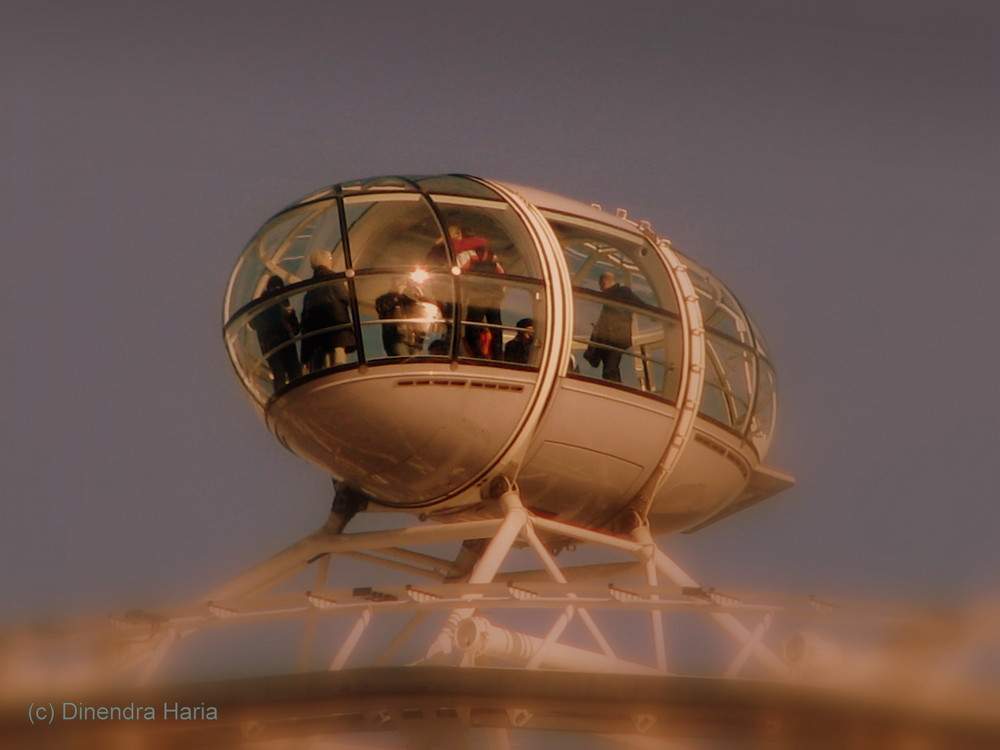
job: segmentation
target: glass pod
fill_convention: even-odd
[[[749,492],[770,442],[775,412],[774,377],[761,337],[735,298],[721,282],[643,227],[590,206],[539,191],[460,175],[378,177],[338,184],[303,198],[268,221],[247,245],[231,277],[224,312],[226,345],[245,390],[283,444],[343,481],[366,492],[381,505],[464,519],[480,511],[482,485],[500,473],[519,484],[529,505],[539,512],[598,527],[629,508],[653,518],[666,531],[706,521]]]

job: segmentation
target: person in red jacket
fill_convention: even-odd
[[[502,360],[502,319],[500,309],[505,291],[503,285],[494,281],[480,280],[467,282],[463,287],[466,298],[465,334],[464,338],[468,355],[476,358]],[[504,274],[503,266],[485,238],[468,234],[456,226],[450,226],[448,230],[457,265],[465,273],[500,276]],[[469,325],[469,323],[485,323],[486,325]]]

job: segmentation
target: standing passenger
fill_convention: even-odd
[[[346,304],[330,281],[335,277],[332,252],[320,249],[310,254],[310,264],[313,269],[312,281],[319,286],[306,293],[303,304],[302,317],[302,359],[311,372],[346,363],[346,354],[355,350],[356,344],[354,334],[350,327],[350,316]]]
[[[466,322],[471,323],[485,322],[486,326],[465,325],[465,340],[470,356],[485,359],[501,360],[503,347],[501,331],[502,321],[500,309],[505,289],[499,282],[469,281],[464,287],[467,297]],[[464,272],[498,275],[504,275],[504,270],[496,255],[490,248],[485,238],[471,235],[454,226],[449,226],[449,235],[459,268]]]
[[[275,393],[287,383],[301,376],[301,365],[294,340],[300,329],[298,317],[286,298],[280,302],[275,302],[250,319],[249,324],[256,332],[261,352],[267,361],[272,373]],[[279,276],[272,275],[267,281],[265,290],[257,300],[263,301],[281,294],[285,284]]]
[[[599,363],[603,363],[602,378],[612,382],[621,382],[620,363],[624,351],[632,346],[632,313],[618,304],[604,304],[592,333],[590,344],[584,354],[585,359],[595,368]],[[605,271],[599,278],[599,284],[603,295],[616,303],[636,304],[643,305],[641,299],[627,286],[619,284],[613,272]]]

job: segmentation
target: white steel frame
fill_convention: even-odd
[[[616,536],[541,517],[527,509],[516,488],[508,487],[494,500],[496,515],[489,519],[370,532],[341,533],[342,520],[333,516],[323,528],[193,603],[115,616],[109,622],[124,640],[116,665],[141,686],[153,682],[165,658],[179,640],[206,629],[281,620],[305,623],[297,669],[308,671],[322,619],[341,615],[351,621],[328,664],[329,671],[398,665],[402,668],[448,665],[459,669],[496,666],[495,660],[536,673],[550,670],[669,678],[677,675],[668,658],[665,613],[700,614],[733,644],[732,654],[722,669],[709,676],[809,683],[813,672],[843,661],[837,648],[808,631],[794,632],[794,653],[781,655],[765,643],[778,616],[822,622],[840,614],[837,607],[810,597],[765,597],[744,593],[733,595],[702,587],[655,544],[646,526],[637,525],[628,536]],[[922,689],[907,695],[909,709],[925,710],[931,697],[936,707],[958,706],[979,716],[983,695],[967,690],[955,654],[972,661],[982,644],[1000,645],[1000,616],[994,611],[988,627],[981,618],[975,634],[967,628],[948,647],[916,662],[905,662],[904,675],[924,669]],[[374,563],[411,577],[420,583],[380,585],[361,589],[330,585],[334,556]],[[849,669],[825,670],[853,691],[862,685],[877,694],[900,675],[885,651],[854,660]],[[644,630],[648,653],[644,659],[622,657],[621,633],[604,630],[593,615],[600,610],[636,614],[640,626],[629,631],[630,648]],[[550,548],[568,541],[616,552],[623,561],[561,567]],[[404,613],[410,620],[387,640],[371,663],[358,663],[358,646],[373,632],[373,623],[390,613]],[[544,614],[549,628],[535,635],[493,623],[484,611],[531,610]],[[878,606],[853,606],[851,621],[911,628],[922,624],[913,615]],[[415,548],[482,539],[475,554],[466,545],[454,560]],[[539,567],[511,572],[503,569],[516,549],[529,550]],[[508,728],[531,727],[533,711],[530,705],[507,709]],[[311,567],[316,571],[313,586],[307,590],[283,590],[281,585]],[[399,664],[398,654],[422,638],[419,657]],[[637,713],[635,735],[648,734],[654,721]],[[490,735],[495,747],[505,747],[504,728],[496,728]],[[949,664],[931,680],[930,664],[944,660]],[[427,637],[431,614],[445,622]],[[578,623],[575,643],[563,638],[573,622]],[[583,633],[590,645],[579,645]]]

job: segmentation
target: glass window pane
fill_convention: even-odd
[[[665,267],[665,262],[656,249],[641,237],[580,219],[548,214],[548,220],[561,243],[573,286],[599,291],[601,275],[611,274],[618,283],[629,288],[645,304],[674,312],[678,311],[675,294]]]
[[[498,260],[505,275],[535,278],[541,277],[536,250],[523,224],[507,204],[498,202],[435,196],[434,201],[443,218],[457,264],[466,271],[468,258],[476,248],[484,245]]]
[[[370,361],[386,358],[406,358],[429,356],[451,357],[450,317],[453,307],[453,277],[450,273],[431,276],[425,273],[416,272],[409,274],[379,274],[359,276],[355,281],[365,360]]]
[[[328,197],[334,197],[336,192],[334,187],[330,186],[312,192],[300,198],[288,206],[289,209],[304,203],[310,203]]]
[[[293,228],[284,242],[276,248],[268,267],[271,273],[279,276],[288,284],[306,280],[312,276],[313,270],[310,260],[315,251],[329,251],[332,255],[331,269],[338,273],[345,270],[345,262],[338,209],[335,201],[322,204],[321,209]]]
[[[701,415],[706,416],[718,423],[731,428],[734,421],[733,411],[729,402],[718,362],[710,358],[705,371],[705,379],[699,411]]]
[[[461,307],[460,356],[464,358],[509,362],[537,366],[538,353],[537,346],[544,338],[545,324],[543,287],[539,284],[520,280],[482,274],[463,274],[460,278]]]
[[[635,313],[635,330],[630,365],[637,371],[637,378],[641,391],[655,394],[676,403],[680,381],[682,350],[682,341],[680,321],[672,317]]]
[[[695,262],[682,256],[689,277],[698,292],[704,327],[722,333],[746,344],[752,344],[750,324],[734,295],[723,283],[704,268]]]
[[[759,364],[758,388],[754,412],[748,426],[748,434],[751,441],[760,456],[766,455],[773,437],[776,411],[776,379],[774,371],[769,364],[761,360]]]
[[[305,374],[327,368],[357,363],[357,356],[347,299],[347,285],[344,279],[320,280],[318,284],[286,290],[278,278],[272,276],[268,287],[256,301],[227,324],[225,336],[237,368],[253,398],[262,404],[276,392]]]
[[[377,191],[416,191],[416,186],[404,177],[388,175],[356,180],[340,183],[336,187],[342,194],[349,194],[354,192]]]
[[[574,296],[574,327],[571,371],[582,376],[617,383],[636,390],[670,400],[676,400],[682,348],[680,322],[671,316],[652,313],[627,302],[576,289]]]
[[[765,339],[760,330],[752,319],[748,318],[756,347],[760,357],[767,359],[769,356],[769,348]]]
[[[352,265],[356,269],[393,269],[409,273],[419,268],[428,269],[450,267],[450,261],[445,251],[444,240],[439,223],[427,203],[418,193],[351,197],[345,199],[345,211]]]
[[[313,278],[314,283],[302,290],[300,314],[301,328],[301,358],[304,373],[311,373],[328,368],[357,363],[357,351],[356,340],[350,313],[348,282],[318,268]]]
[[[288,285],[309,277],[311,270],[308,263],[309,254],[316,249],[326,249],[334,252],[333,265],[339,270],[343,270],[343,256],[340,244],[339,218],[336,201],[330,201],[301,207],[275,217],[264,226],[247,246],[237,266],[227,302],[226,317],[261,295],[270,276],[277,275]]]
[[[755,356],[751,350],[713,333],[708,333],[706,337],[706,355],[708,362],[707,372],[711,375],[706,381],[706,392],[710,387],[718,393],[706,394],[713,400],[710,404],[703,399],[703,412],[707,404],[713,410],[719,404],[713,403],[716,397],[722,399],[725,410],[725,418],[721,420],[715,412],[706,412],[711,416],[737,431],[742,431],[748,417],[750,397],[755,388],[756,370]]]
[[[500,196],[491,189],[474,180],[456,175],[432,175],[426,176],[411,177],[425,192],[484,198],[486,199],[499,200]]]

